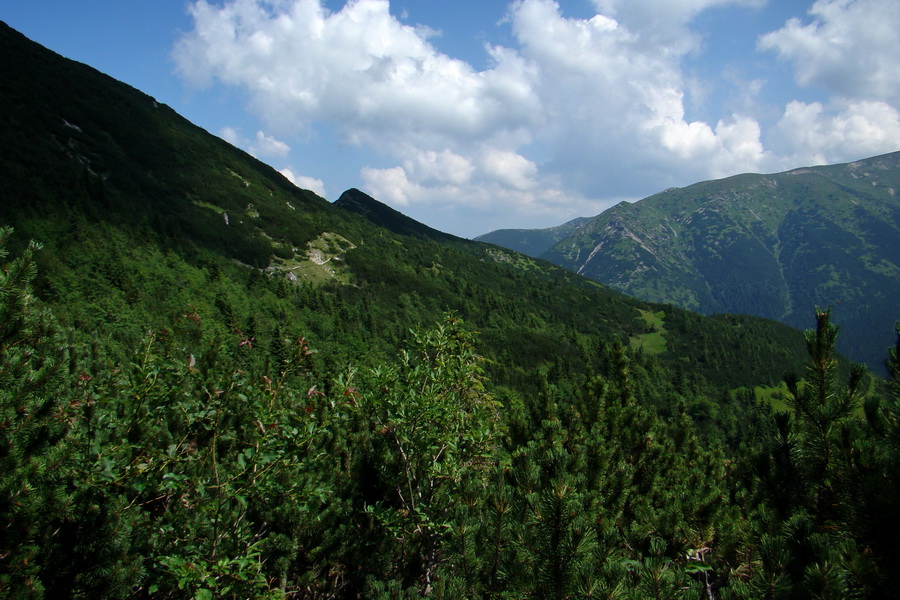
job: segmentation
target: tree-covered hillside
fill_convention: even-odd
[[[0,586],[3,597],[194,598],[725,598],[892,597],[900,590],[896,569],[900,391],[900,343],[891,356],[892,383],[886,396],[865,399],[865,421],[855,416],[865,396],[860,369],[840,384],[834,354],[835,329],[824,312],[806,338],[810,359],[804,382],[787,379],[789,413],[765,414],[737,423],[739,446],[728,451],[714,440],[701,441],[686,407],[699,393],[684,381],[676,391],[648,364],[616,345],[601,350],[597,370],[578,378],[544,380],[538,392],[511,397],[486,376],[476,337],[456,316],[415,332],[398,354],[362,370],[351,366],[325,374],[310,340],[297,336],[265,349],[249,331],[220,337],[198,313],[185,314],[179,331],[150,331],[124,355],[97,340],[83,342],[33,295],[36,245],[11,258],[5,253],[9,230],[0,233]],[[667,419],[652,404],[660,390],[680,404]],[[730,402],[753,405],[752,394],[732,396]]]
[[[649,333],[644,314],[660,312],[690,324],[690,330],[671,327],[662,332],[687,353],[660,353],[661,362],[688,370],[722,390],[744,384],[726,358],[690,341],[701,336],[748,347],[741,364],[750,364],[754,384],[772,384],[783,370],[772,366],[773,355],[799,366],[803,353],[796,333],[750,318],[727,326],[716,320],[695,320],[674,309],[647,305],[521,255],[443,235],[384,207],[375,212],[404,227],[400,235],[295,187],[274,170],[193,125],[148,96],[80,64],[67,61],[4,26],[0,40],[5,56],[0,104],[6,117],[0,125],[0,143],[5,160],[0,163],[0,222],[16,226],[19,247],[32,238],[44,244],[38,292],[57,307],[58,316],[82,331],[131,344],[149,327],[171,328],[172,322],[194,312],[223,331],[251,331],[266,345],[288,329],[310,335],[337,360],[347,357],[366,362],[393,350],[412,324],[438,321],[443,311],[454,310],[482,332],[486,353],[503,381],[523,385],[539,370],[581,368],[584,351],[603,341],[619,340],[626,345]],[[765,330],[764,343],[751,342],[740,328]]]
[[[880,370],[884,347],[890,343],[894,324],[900,313],[900,232],[900,152],[846,164],[795,170],[773,175],[744,175],[668,190],[633,204],[621,203],[584,224],[542,256],[555,263],[640,298],[656,302],[667,302],[707,314],[722,312],[752,314],[802,328],[815,306],[830,306],[845,330],[840,347],[845,354]]]

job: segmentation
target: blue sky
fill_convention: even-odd
[[[231,0],[127,2],[116,0],[6,0],[0,18],[34,40],[67,57],[84,62],[165,102],[190,120],[257,156],[299,184],[333,201],[348,187],[356,187],[433,227],[469,238],[502,227],[549,227],[578,216],[591,216],[622,200],[636,200],[666,188],[744,172],[775,172],[805,165],[844,162],[900,149],[900,2],[890,0],[516,0],[512,2],[476,0]]]

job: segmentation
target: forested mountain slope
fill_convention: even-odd
[[[707,314],[722,312],[750,314],[778,320],[794,327],[804,327],[813,307],[830,307],[843,332],[840,347],[846,355],[880,369],[885,345],[890,344],[900,309],[900,152],[846,164],[799,169],[772,175],[747,174],[666,191],[632,204],[622,203],[593,218],[541,256],[557,264],[645,300],[667,302]]]
[[[0,165],[0,222],[16,226],[19,245],[31,237],[44,243],[40,292],[82,330],[123,337],[139,335],[149,326],[165,327],[192,310],[221,329],[252,329],[262,341],[286,327],[314,335],[337,361],[349,355],[365,361],[395,347],[411,324],[437,321],[443,311],[454,310],[479,328],[496,367],[508,381],[523,381],[536,367],[562,360],[571,367],[583,363],[583,351],[602,340],[636,340],[648,330],[644,315],[662,310],[595,285],[546,263],[437,232],[373,201],[363,219],[348,208],[361,193],[351,189],[336,206],[291,184],[274,170],[197,127],[149,97],[86,66],[65,60],[4,26],[0,40],[6,60],[2,64],[0,147],[5,158]],[[665,308],[685,329],[669,327],[670,347],[696,348],[686,354],[664,353],[661,359],[726,387],[777,380],[786,364],[799,365],[802,349],[796,334],[761,321],[700,320]],[[731,354],[745,354],[740,367],[727,367]],[[740,329],[745,326],[760,334],[751,341]],[[733,346],[733,352],[718,353],[718,345]],[[716,341],[696,346],[693,337]]]

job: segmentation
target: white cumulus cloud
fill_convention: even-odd
[[[777,126],[777,134],[785,138],[786,144],[794,153],[789,159],[792,164],[827,164],[845,160],[849,156],[865,157],[895,151],[900,147],[900,114],[896,109],[884,102],[854,101],[835,111],[829,111],[819,102],[808,103],[793,101],[787,107]]]
[[[788,103],[773,132],[773,143],[777,144],[784,164],[792,166],[814,163],[823,164],[900,150],[900,128],[897,123],[900,106],[900,44],[900,4],[893,0],[817,0],[808,11],[812,20],[806,24],[798,18],[790,19],[782,28],[759,37],[758,48],[763,51],[774,51],[792,66],[797,84],[808,87],[816,86],[826,89],[832,96],[826,100],[809,102],[793,100]]]
[[[257,131],[254,139],[249,139],[243,136],[239,130],[233,127],[227,126],[220,129],[219,136],[224,140],[233,145],[241,148],[250,154],[256,157],[277,158],[284,158],[288,156],[291,149],[288,144],[262,131]]]
[[[698,14],[708,9],[727,6],[741,6],[758,8],[766,4],[765,0],[594,0],[593,3],[601,13],[611,16],[632,32],[637,43],[645,47],[646,51],[669,54],[678,56],[698,50],[702,37],[688,28],[690,23]]]
[[[284,157],[288,155],[290,151],[290,146],[286,143],[277,139],[270,135],[266,134],[262,131],[258,131],[254,142],[250,147],[251,154],[269,157]]]
[[[537,167],[534,162],[517,153],[488,148],[478,157],[480,167],[485,176],[498,182],[505,186],[515,190],[525,190],[535,187],[536,183]]]
[[[900,96],[900,4],[895,0],[817,0],[808,11],[813,21],[804,24],[799,18],[792,18],[780,29],[762,36],[759,41],[759,49],[775,51],[794,66],[796,81],[803,86],[819,85],[845,98],[890,100],[896,106]]]
[[[218,136],[227,142],[235,146],[241,146],[243,142],[240,134],[238,130],[232,127],[225,126],[221,129]]]
[[[827,89],[832,96],[763,100],[770,84],[763,78],[751,78],[752,90],[725,72],[719,85],[734,86],[735,110],[720,109],[708,120],[688,117],[687,104],[709,104],[712,86],[685,70],[685,62],[705,52],[703,32],[696,30],[696,17],[708,9],[760,10],[765,0],[593,0],[595,15],[574,19],[554,0],[513,0],[501,25],[511,34],[506,45],[485,44],[486,67],[482,70],[437,50],[431,42],[436,31],[426,26],[411,27],[393,15],[388,0],[350,0],[338,11],[329,11],[320,0],[227,0],[218,4],[200,0],[189,6],[195,25],[172,50],[181,77],[194,85],[224,85],[242,89],[265,128],[246,141],[233,129],[221,135],[263,156],[286,161],[291,149],[287,142],[322,122],[345,143],[377,158],[378,167],[359,165],[365,191],[416,216],[418,209],[434,211],[430,224],[468,234],[526,222],[545,225],[596,212],[623,199],[640,197],[670,186],[748,171],[769,171],[827,160],[840,161],[900,148],[897,113],[900,94],[900,22],[897,0],[818,0],[811,6],[808,23],[795,19],[759,38],[755,60],[773,60],[776,53],[792,67],[800,84]],[[486,222],[468,225],[453,220],[456,207]]]
[[[404,171],[409,173],[418,181],[428,184],[440,184],[463,185],[470,182],[474,167],[469,159],[446,149],[439,151],[411,148],[407,151],[409,155],[404,161]]]
[[[380,169],[364,167],[361,172],[363,179],[366,183],[366,187],[378,200],[397,206],[408,206],[412,200],[419,200],[422,192],[421,187],[409,181],[405,168],[399,167]]]
[[[558,5],[548,0],[522,0],[513,6],[512,23],[524,57],[533,62],[541,75],[540,96],[549,123],[540,138],[550,146],[556,170],[579,179],[583,191],[598,194],[612,185],[634,193],[647,192],[647,180],[666,188],[666,174],[676,171],[681,175],[699,179],[740,170],[754,170],[765,166],[769,157],[762,151],[758,127],[746,116],[728,115],[715,127],[701,121],[690,121],[685,118],[684,93],[690,83],[681,70],[681,58],[692,46],[689,39],[663,48],[648,43],[647,36],[660,42],[673,40],[675,35],[690,35],[678,28],[662,31],[655,27],[636,31],[602,14],[589,19],[564,18]],[[612,5],[629,14],[634,27],[641,25],[632,7],[609,2],[611,14],[619,14]],[[692,11],[687,11],[679,18],[688,19]],[[728,123],[742,123],[738,129]]]
[[[252,108],[272,127],[299,129],[318,119],[339,124],[347,140],[356,144],[416,143],[433,145],[459,139],[481,139],[498,131],[517,129],[539,111],[529,85],[521,85],[526,74],[514,55],[498,51],[493,55],[498,67],[479,73],[466,63],[437,52],[427,39],[429,31],[404,25],[392,16],[385,0],[355,0],[336,13],[330,13],[316,0],[284,0],[276,3],[262,0],[235,0],[219,7],[201,0],[190,7],[196,28],[180,40],[173,53],[180,74],[196,86],[215,80],[245,88],[250,94]]]
[[[325,186],[323,181],[319,179],[294,173],[292,169],[288,168],[285,168],[279,171],[283,176],[296,186],[305,189],[312,191],[321,197],[326,198],[326,193]]]

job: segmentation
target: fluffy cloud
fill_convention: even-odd
[[[243,145],[244,141],[242,139],[238,130],[232,127],[226,127],[221,128],[219,135],[222,139],[235,146],[239,146]]]
[[[422,200],[421,196],[423,191],[422,187],[410,182],[405,169],[399,166],[385,169],[377,169],[369,167],[364,167],[361,172],[362,177],[366,184],[366,188],[376,197],[382,201],[397,206],[407,207],[411,201]]]
[[[481,169],[486,176],[506,187],[516,190],[527,190],[535,187],[536,183],[537,168],[535,164],[523,156],[513,152],[492,149],[488,149],[479,155],[479,161]]]
[[[382,200],[401,206],[416,204],[440,205],[445,204],[464,205],[468,208],[485,213],[498,209],[506,211],[516,207],[525,211],[534,210],[535,191],[540,187],[536,179],[538,172],[537,166],[522,155],[489,147],[474,151],[472,161],[446,150],[439,153],[410,148],[401,166],[379,169],[366,167],[361,172],[368,189],[376,191]]]
[[[811,22],[805,24],[796,18],[789,20],[783,28],[759,37],[758,48],[776,52],[793,66],[795,79],[801,86],[819,86],[834,95],[825,101],[805,102],[794,100],[788,103],[771,136],[783,156],[782,161],[788,165],[822,164],[893,151],[900,149],[900,126],[897,121],[900,102],[900,38],[897,34],[900,23],[900,4],[892,0],[817,0],[810,9]]]
[[[865,101],[848,103],[841,110],[828,112],[821,103],[815,102],[809,104],[794,100],[787,107],[777,126],[777,133],[786,140],[785,145],[793,150],[790,162],[797,165],[812,164],[826,164],[844,160],[849,156],[864,157],[897,150],[900,145],[900,113],[886,103]]]
[[[291,149],[288,144],[262,131],[257,131],[255,139],[251,140],[242,136],[239,130],[235,128],[226,126],[222,128],[219,135],[223,139],[233,145],[243,149],[255,157],[278,158],[282,159],[288,156]]]
[[[321,197],[326,198],[326,193],[325,186],[323,181],[312,177],[295,174],[291,168],[283,168],[280,172],[283,176],[296,186],[305,189],[312,191]]]
[[[219,133],[220,137],[232,145],[243,148],[248,153],[257,157],[261,156],[271,159],[287,160],[291,149],[289,145],[262,131],[257,131],[255,138],[251,140],[241,135],[240,131],[232,127],[223,127]],[[289,167],[284,167],[279,172],[293,184],[301,188],[310,190],[322,197],[326,197],[325,185],[321,179],[297,174]]]
[[[746,116],[730,115],[714,127],[706,123],[685,120],[684,96],[687,83],[680,67],[683,53],[692,47],[689,40],[661,48],[647,42],[674,40],[682,22],[690,17],[692,11],[684,8],[670,30],[662,31],[662,26],[639,29],[637,4],[623,4],[607,2],[610,14],[627,13],[631,27],[600,14],[590,19],[568,19],[561,15],[557,4],[544,0],[522,0],[513,6],[512,23],[523,56],[533,63],[541,75],[540,96],[549,120],[542,139],[551,146],[556,170],[579,179],[579,187],[589,194],[599,194],[611,185],[626,192],[648,193],[647,180],[662,188],[667,174],[677,170],[682,177],[700,178],[760,168],[768,161],[759,140],[759,128]]]
[[[469,159],[446,149],[440,151],[428,150],[419,151],[415,148],[409,148],[407,157],[404,161],[404,172],[410,173],[416,180],[428,184],[439,184],[462,185],[470,182],[474,167]]]
[[[900,4],[893,0],[817,0],[808,12],[814,19],[806,25],[794,17],[783,28],[760,37],[759,49],[776,51],[793,65],[797,82],[802,85],[819,85],[845,98],[888,100],[896,106],[900,99],[900,34]]]
[[[513,155],[487,153],[479,157],[471,180],[462,185],[432,181],[427,186],[417,183],[413,175],[402,166],[378,169],[367,167],[362,170],[363,187],[369,193],[380,200],[401,208],[404,213],[440,229],[462,235],[472,236],[498,228],[511,226],[511,219],[514,215],[518,227],[544,227],[567,220],[569,215],[593,215],[601,211],[606,204],[568,193],[549,185],[534,185],[522,175],[532,171],[527,159]],[[512,183],[503,179],[512,177]]]
[[[272,128],[297,129],[319,120],[340,124],[347,141],[357,144],[415,143],[434,147],[459,140],[479,140],[497,133],[512,133],[540,111],[527,80],[524,66],[514,54],[495,51],[496,68],[480,73],[464,62],[437,52],[428,41],[430,31],[403,25],[389,13],[389,3],[383,0],[355,0],[336,13],[328,13],[317,0],[266,1],[262,0],[236,0],[218,8],[202,0],[191,7],[196,29],[182,38],[172,53],[182,77],[198,86],[216,79],[248,90],[253,108]]]
[[[250,148],[251,154],[272,157],[284,157],[288,155],[290,151],[290,146],[284,142],[279,140],[272,136],[266,134],[262,131],[258,131],[256,135],[255,141]]]
[[[668,0],[661,2],[657,0],[592,0],[599,13],[613,17],[629,30],[646,52],[679,56],[698,50],[701,42],[701,36],[690,30],[688,25],[697,15],[707,9],[732,5],[760,8],[767,0]]]
[[[509,47],[485,45],[488,67],[480,71],[432,46],[433,29],[408,26],[392,15],[387,0],[351,0],[339,11],[329,12],[319,0],[230,0],[219,6],[200,0],[190,7],[195,26],[172,51],[180,74],[195,86],[216,82],[245,90],[250,108],[279,138],[301,133],[315,123],[328,123],[346,144],[378,154],[382,168],[364,167],[359,172],[366,191],[415,215],[418,209],[442,211],[439,225],[449,224],[453,206],[496,221],[453,230],[473,234],[492,228],[548,218],[544,225],[600,210],[620,200],[647,195],[665,187],[741,172],[795,167],[816,160],[845,160],[900,147],[897,119],[900,38],[892,34],[900,25],[894,0],[820,0],[813,5],[809,25],[795,20],[759,39],[760,58],[774,50],[795,67],[797,82],[827,87],[838,97],[820,102],[781,101],[783,113],[763,122],[752,105],[767,91],[764,79],[756,79],[739,112],[724,112],[713,123],[686,117],[686,103],[707,102],[705,83],[684,73],[684,60],[704,51],[701,35],[692,29],[696,15],[712,7],[760,7],[765,0],[593,0],[598,13],[587,19],[566,17],[554,0],[514,0],[503,23],[513,33]],[[291,148],[262,130],[243,146],[270,157],[285,159]],[[237,131],[222,134],[238,141]]]

